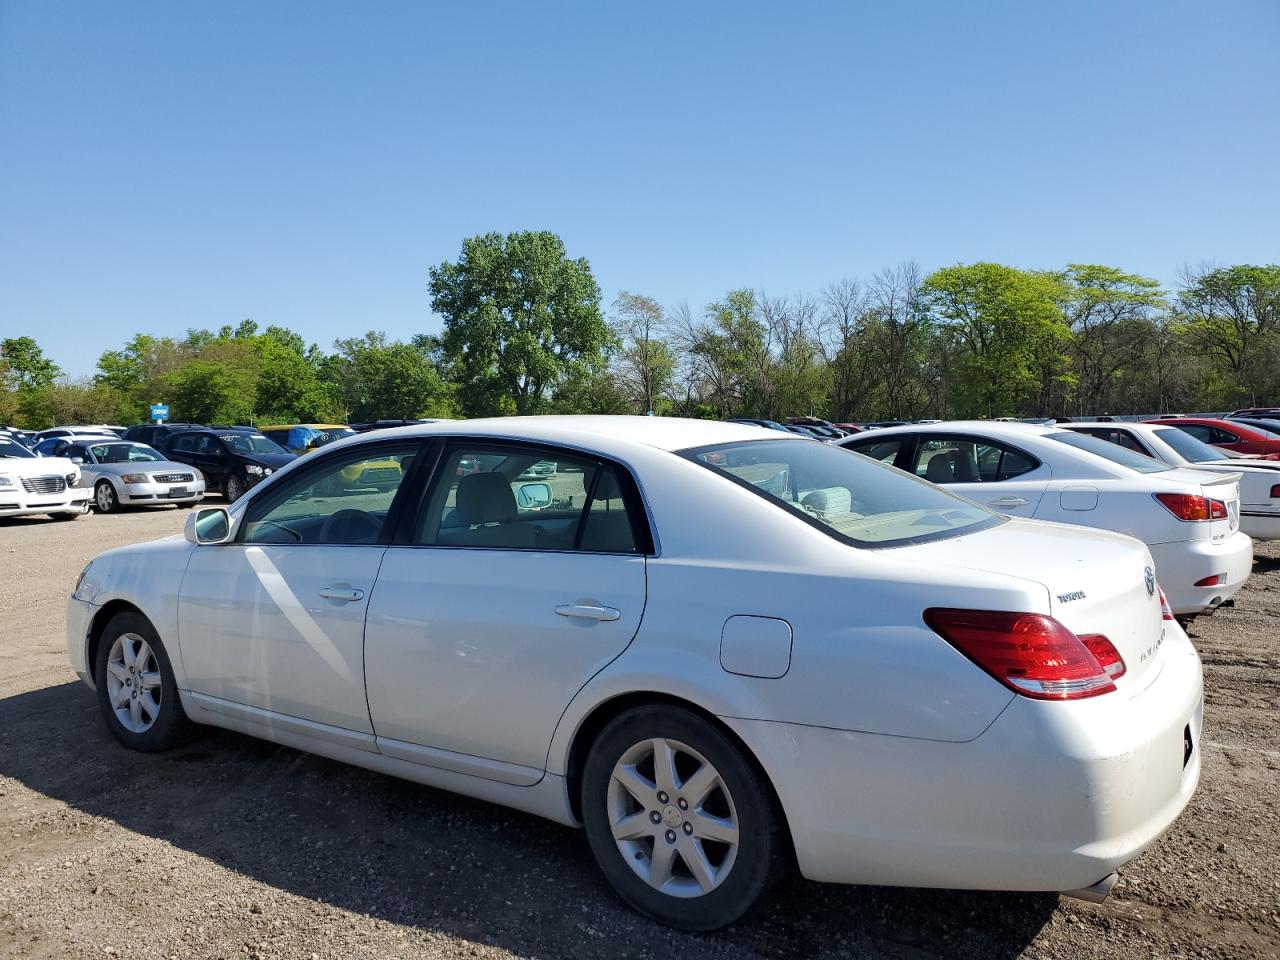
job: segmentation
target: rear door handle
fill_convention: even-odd
[[[1027,500],[1017,497],[1007,496],[989,502],[989,505],[996,507],[1018,507],[1026,504]]]
[[[339,587],[340,586],[331,586],[320,589],[319,594],[322,598],[347,602],[353,602],[361,600],[364,596],[364,592],[360,589]]]
[[[612,607],[580,604],[566,604],[555,607],[556,614],[566,617],[602,621],[617,621],[621,615],[620,611]]]

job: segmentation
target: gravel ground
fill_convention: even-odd
[[[58,523],[41,519],[0,521],[0,845],[0,955],[37,958],[110,957],[637,957],[973,957],[1280,957],[1280,637],[1280,544],[1260,547],[1254,576],[1234,607],[1196,624],[1192,632],[1205,663],[1207,696],[1202,784],[1191,806],[1162,841],[1125,870],[1110,902],[1095,907],[1050,896],[828,887],[788,878],[747,921],[716,935],[688,935],[658,927],[621,906],[598,875],[579,831],[228,733],[214,733],[170,755],[126,754],[106,734],[90,693],[72,680],[63,648],[64,601],[85,561],[107,547],[179,532],[185,512],[162,510]]]

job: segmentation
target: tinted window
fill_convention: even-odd
[[[36,456],[23,445],[14,440],[4,436],[0,436],[0,458],[33,458]]]
[[[772,503],[800,517],[842,541],[855,545],[888,546],[946,538],[999,524],[1004,520],[979,506],[886,465],[853,455],[837,446],[790,440],[763,440],[693,449],[682,455],[741,484]]]
[[[1226,453],[1195,438],[1183,431],[1172,427],[1157,427],[1152,429],[1157,437],[1189,462],[1207,462],[1231,459]]]
[[[903,443],[902,439],[886,439],[874,442],[870,442],[851,445],[847,448],[872,459],[892,465],[901,449]]]
[[[1056,441],[1092,453],[1109,461],[1141,473],[1152,473],[1170,470],[1170,466],[1154,459],[1092,436],[1068,431],[1058,431],[1045,435]]]
[[[189,434],[179,435],[172,440],[170,446],[170,450],[174,452],[191,453],[195,450],[199,435]]]
[[[423,545],[504,549],[579,550],[632,553],[637,551],[627,499],[612,466],[604,465],[577,454],[515,445],[454,443],[447,446],[413,542]]]
[[[386,526],[389,511],[418,450],[416,443],[391,447],[363,448],[324,461],[311,469],[281,481],[248,506],[244,526],[243,543],[370,545],[387,542],[389,531]]]
[[[1197,424],[1181,424],[1176,427],[1191,436],[1205,443],[1212,443],[1212,431],[1208,426]]]
[[[980,441],[961,437],[935,437],[922,440],[917,449],[914,471],[917,475],[934,483],[958,483],[991,482],[1007,480],[1034,469],[1039,464],[1027,455],[1010,447],[987,440]]]
[[[1240,442],[1240,436],[1227,430],[1215,426],[1210,428],[1212,443],[1217,444],[1231,444]]]

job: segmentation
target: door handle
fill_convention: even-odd
[[[1010,496],[1006,496],[989,502],[989,505],[997,507],[1017,507],[1025,505],[1027,501],[1022,498]]]
[[[612,607],[580,604],[566,604],[555,607],[555,614],[566,617],[599,621],[617,621],[621,615],[620,611]]]
[[[337,586],[332,586],[320,589],[319,593],[321,598],[349,602],[353,602],[361,600],[364,596],[363,590],[352,588],[345,588]]]

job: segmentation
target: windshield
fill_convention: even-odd
[[[9,437],[5,436],[0,436],[0,458],[37,458],[34,454],[23,445]]]
[[[95,461],[99,464],[113,464],[137,462],[155,462],[165,460],[162,456],[152,448],[142,444],[128,443],[108,443],[94,445],[89,448]]]
[[[797,515],[841,541],[859,546],[881,547],[923,542],[974,532],[1001,523],[1004,519],[969,501],[891,467],[833,445],[784,440],[760,440],[683,450],[682,455],[744,486],[782,508]]]
[[[224,434],[219,437],[233,452],[245,454],[286,454],[287,452],[281,447],[261,434]]]
[[[1057,431],[1046,435],[1059,442],[1092,453],[1107,460],[1140,473],[1151,473],[1168,471],[1173,468],[1166,464],[1103,439],[1085,434],[1066,431]]]
[[[1170,427],[1152,428],[1156,436],[1189,462],[1199,463],[1232,459],[1226,453],[1207,444],[1179,429]]]

